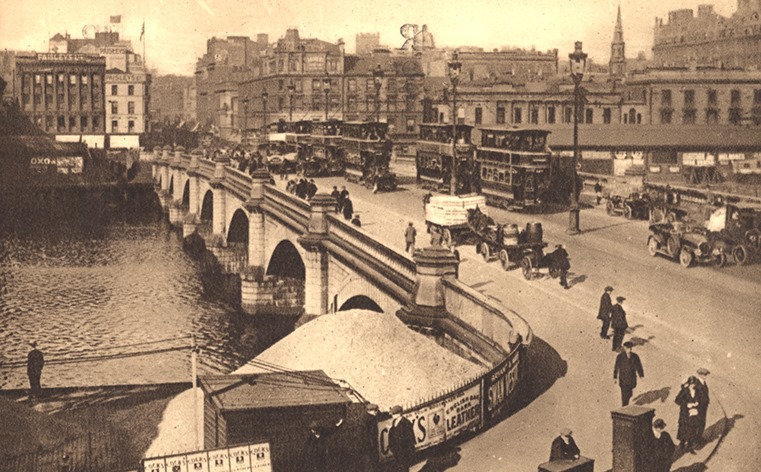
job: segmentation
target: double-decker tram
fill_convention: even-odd
[[[344,163],[340,156],[341,150],[341,136],[342,122],[339,120],[330,120],[326,121],[311,122],[310,146],[309,151],[304,156],[302,163],[304,175],[308,177],[315,176],[326,176],[341,175],[344,170]]]
[[[298,157],[298,146],[294,137],[289,140],[288,123],[281,121],[266,126],[266,133],[260,139],[259,150],[260,154],[264,157],[264,161],[271,172],[294,171],[297,165]]]
[[[481,142],[476,151],[476,161],[480,169],[480,181],[482,192],[486,197],[489,204],[516,210],[538,209],[544,202],[551,182],[551,152],[547,144],[548,130],[533,128],[493,128],[485,127],[479,129],[481,133]]]
[[[387,134],[388,128],[387,123],[375,122],[345,122],[341,129],[341,154],[343,161],[345,178],[351,182],[362,183],[367,187],[377,190],[394,190],[397,185],[395,174],[389,172],[389,165],[393,144]]]
[[[416,163],[416,176],[417,184],[424,188],[437,191],[449,192],[452,168],[452,158],[455,151],[457,156],[457,163],[456,167],[458,187],[470,187],[469,183],[472,179],[472,158],[474,150],[471,139],[472,126],[461,124],[456,126],[456,137],[452,124],[420,124],[420,136],[417,142]],[[456,193],[461,193],[462,188],[458,188]],[[472,191],[469,189],[464,192]]]

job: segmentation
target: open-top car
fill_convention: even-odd
[[[706,229],[710,232],[725,245],[727,253],[731,253],[737,264],[744,265],[761,254],[761,210],[754,207],[729,204],[714,209],[708,218],[705,224]]]
[[[649,254],[654,257],[659,254],[678,260],[683,267],[687,268],[696,263],[703,264],[712,264],[720,267],[726,264],[727,259],[726,244],[705,228],[699,227],[690,227],[678,222],[676,223],[659,223],[650,225],[650,234],[647,244]]]
[[[620,195],[611,195],[608,199],[606,206],[606,210],[609,215],[622,215],[629,219],[637,219],[646,220],[650,218],[650,212],[652,205],[650,197],[647,193],[637,192],[632,192],[627,198]]]

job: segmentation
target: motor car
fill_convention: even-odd
[[[700,226],[691,227],[679,222],[673,223],[661,223],[651,224],[649,228],[651,233],[648,238],[647,245],[649,254],[654,257],[660,254],[678,261],[683,267],[688,268],[694,264],[713,265],[721,267],[727,263],[727,244],[715,234]]]

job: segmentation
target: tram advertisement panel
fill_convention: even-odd
[[[403,415],[412,422],[416,441],[416,449],[421,450],[442,442],[445,440],[445,421],[444,412],[445,408],[444,403],[438,403],[407,413]],[[388,435],[393,423],[393,418],[378,423],[378,443],[381,457],[386,458],[390,457],[388,442]]]
[[[520,349],[516,349],[506,361],[492,371],[492,373],[484,377],[485,407],[485,421],[489,421],[501,412],[504,407],[507,403],[508,398],[518,384],[519,377]]]
[[[463,430],[474,427],[479,424],[481,417],[481,386],[479,383],[446,400],[445,408],[446,430],[446,438],[448,439],[458,434]]]

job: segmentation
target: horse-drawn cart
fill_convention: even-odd
[[[468,225],[468,213],[477,209],[486,214],[486,200],[484,196],[475,194],[465,195],[432,195],[425,203],[425,211],[426,225],[429,232],[436,231],[440,232],[442,245],[451,247],[462,242],[472,233]]]

